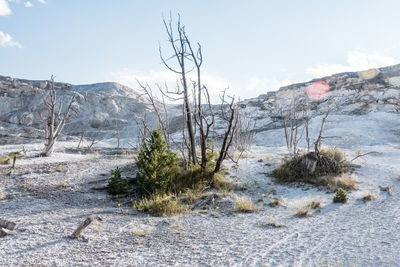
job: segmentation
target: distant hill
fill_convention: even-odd
[[[382,113],[391,114],[397,120],[400,110],[400,65],[364,71],[340,73],[303,83],[293,84],[254,98],[241,101],[240,106],[243,113],[256,122],[256,132],[260,133],[270,130],[282,128],[282,112],[290,106],[294,98],[297,104],[309,107],[305,115],[314,118],[319,116],[330,110],[332,115],[361,116],[371,113]],[[150,105],[139,93],[128,87],[115,83],[108,82],[84,85],[73,85],[68,83],[56,82],[55,86],[59,100],[64,103],[64,108],[74,92],[77,92],[77,100],[74,104],[72,116],[65,128],[64,134],[78,136],[85,132],[85,136],[92,137],[111,138],[118,133],[122,138],[135,137],[138,133],[134,115],[145,117],[151,126],[155,126],[156,121]],[[43,99],[47,89],[47,81],[36,81],[0,76],[0,136],[3,144],[7,138],[15,142],[19,140],[43,137],[43,122],[46,112]],[[182,120],[178,107],[169,106],[174,111],[170,116],[173,131],[178,131]],[[318,95],[319,99],[314,100],[309,88],[318,90],[323,89],[325,95]]]

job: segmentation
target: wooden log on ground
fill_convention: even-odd
[[[102,220],[99,216],[95,215],[91,215],[81,223],[75,231],[68,238],[75,239],[79,238],[83,230],[88,226],[95,220],[102,221]]]
[[[7,232],[5,231],[1,228],[0,229],[0,238],[1,238],[7,235]]]
[[[16,227],[16,223],[2,219],[0,219],[0,228],[2,228],[10,230],[14,230]]]

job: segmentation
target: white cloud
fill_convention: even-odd
[[[12,14],[12,10],[11,10],[7,1],[8,0],[0,0],[0,16],[7,16],[11,14]]]
[[[28,7],[33,7],[34,6],[33,3],[29,2],[31,1],[26,1],[24,4],[25,7],[30,8]]]
[[[336,73],[345,72],[361,71],[373,68],[377,68],[397,64],[394,58],[376,52],[374,53],[365,53],[357,51],[350,51],[347,55],[347,65],[335,64],[318,64],[312,67],[307,68],[306,72],[316,77],[328,76]]]
[[[39,0],[37,1],[43,4],[46,4],[46,1],[44,0]]]
[[[288,85],[292,82],[288,80],[281,81],[277,79],[271,79],[254,76],[247,81],[237,84],[232,84],[225,78],[203,71],[202,76],[202,82],[206,85],[209,90],[211,101],[214,103],[218,103],[220,99],[219,96],[224,89],[229,88],[226,94],[234,95],[242,100],[248,98],[255,97],[261,94],[265,94],[269,91],[277,90],[280,87],[284,85]],[[111,72],[106,75],[107,80],[119,83],[130,87],[136,90],[140,89],[135,79],[137,79],[142,83],[147,83],[151,85],[158,83],[162,85],[167,84],[170,91],[175,90],[177,81],[180,78],[169,71],[156,71],[140,72],[124,69],[119,71]],[[195,76],[192,72],[188,77],[195,81]]]
[[[13,40],[12,36],[6,33],[0,31],[0,46],[5,47],[13,47],[22,48],[22,45],[18,42]]]

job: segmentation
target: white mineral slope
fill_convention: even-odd
[[[336,140],[349,159],[355,157],[357,152],[376,152],[353,161],[362,166],[355,171],[358,177],[358,190],[349,193],[349,202],[345,205],[332,203],[333,193],[319,187],[276,185],[268,174],[287,153],[285,147],[270,145],[270,131],[258,134],[256,141],[263,145],[253,146],[252,150],[237,168],[230,167],[231,178],[247,190],[234,192],[231,196],[216,200],[205,213],[195,212],[186,215],[167,218],[152,217],[134,212],[128,203],[123,204],[122,210],[117,207],[118,199],[111,199],[105,192],[92,189],[96,185],[104,185],[104,175],[117,166],[132,165],[132,155],[112,156],[89,154],[76,158],[64,152],[67,163],[34,162],[34,159],[28,159],[8,177],[5,168],[1,168],[2,188],[8,197],[0,202],[0,217],[17,222],[18,230],[0,240],[0,265],[98,266],[102,265],[127,266],[320,266],[325,264],[351,266],[399,266],[400,258],[400,204],[399,200],[400,184],[400,143],[395,132],[399,129],[396,115],[371,113],[353,120],[345,116],[334,117],[327,127],[327,133],[342,136]],[[66,238],[82,220],[92,214],[98,214],[105,220],[97,226],[91,226],[83,233],[88,242]],[[257,208],[256,212],[246,214],[230,213],[236,195],[246,195],[251,197]],[[307,204],[311,199],[322,202],[322,209],[305,218],[295,217],[296,207]],[[267,206],[271,197],[281,198],[285,204],[274,208]],[[376,200],[365,203],[359,199],[368,191],[376,195]],[[383,123],[380,127],[391,121],[391,125],[387,131],[380,131],[374,127],[379,120]],[[378,190],[379,186],[392,186],[393,195]],[[273,222],[281,223],[280,229],[267,225]],[[311,128],[318,128],[319,121],[317,117]],[[262,142],[262,134],[266,134]]]

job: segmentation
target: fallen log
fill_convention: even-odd
[[[7,235],[7,232],[5,231],[1,228],[0,229],[0,238],[1,238]]]
[[[0,228],[2,228],[10,230],[14,230],[16,227],[16,223],[2,219],[0,219]]]
[[[94,221],[96,220],[98,221],[102,221],[102,220],[99,216],[95,215],[91,215],[81,223],[75,231],[68,237],[71,239],[76,239],[80,237],[83,230],[88,226]]]

